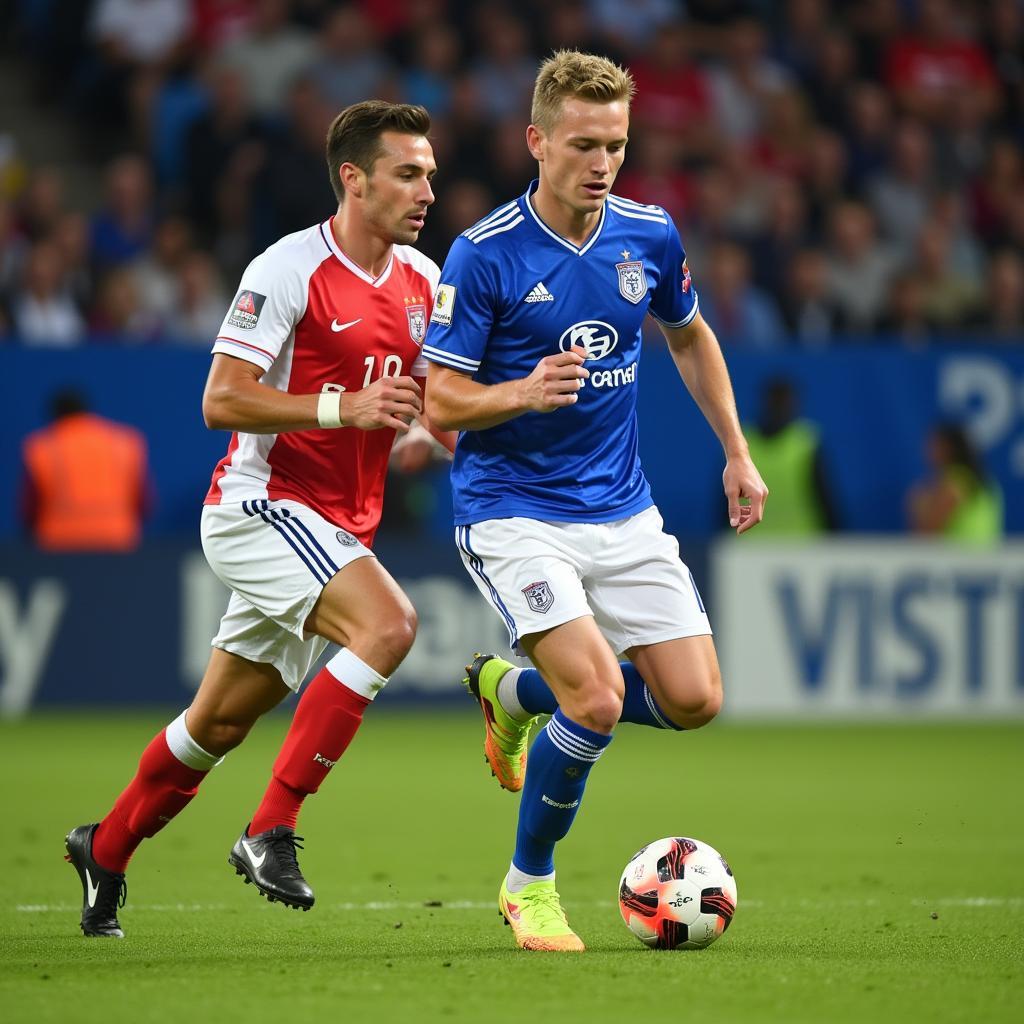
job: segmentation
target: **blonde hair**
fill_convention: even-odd
[[[596,103],[608,103],[624,99],[628,106],[636,89],[630,73],[606,57],[570,50],[559,50],[541,64],[535,83],[531,112],[532,123],[546,132],[551,131],[559,116],[564,98],[573,97]]]

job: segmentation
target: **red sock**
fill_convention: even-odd
[[[273,768],[273,777],[250,826],[250,835],[255,835],[281,825],[294,829],[301,804],[306,796],[317,791],[320,784],[351,742],[362,721],[363,711],[371,701],[346,687],[325,668],[308,685],[299,702],[290,728]]]
[[[143,839],[155,835],[195,797],[199,784],[208,772],[187,767],[171,753],[166,740],[166,730],[162,730],[150,743],[142,754],[136,775],[114,804],[113,808],[99,825],[93,840],[93,857],[100,866],[110,871],[124,872],[132,855]]]

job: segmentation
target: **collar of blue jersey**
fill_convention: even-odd
[[[522,204],[529,213],[537,227],[545,234],[577,255],[582,256],[594,245],[600,236],[606,219],[607,199],[602,205],[598,223],[582,247],[577,246],[551,229],[541,218],[532,205],[531,196],[537,189],[539,185],[539,179],[533,179],[526,192],[521,198]]]

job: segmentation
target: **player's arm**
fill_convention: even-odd
[[[257,434],[272,434],[337,426],[368,430],[391,428],[404,433],[422,409],[421,388],[411,376],[381,378],[360,391],[350,392],[329,391],[321,394],[298,395],[287,393],[260,382],[266,368],[249,361],[222,353],[215,353],[201,403],[204,419],[209,428]]]
[[[442,430],[484,430],[528,412],[549,412],[576,403],[582,380],[590,375],[584,366],[585,354],[581,347],[574,346],[571,350],[542,358],[527,377],[491,385],[480,383],[467,374],[433,362],[430,366],[426,391],[426,411],[433,423]]]
[[[768,490],[750,458],[747,444],[740,425],[731,383],[719,343],[712,329],[698,312],[689,323],[681,327],[669,327],[659,323],[676,366],[687,388],[721,443],[727,460],[723,476],[724,489],[728,500],[730,525],[741,534],[762,520]],[[741,506],[740,499],[749,499],[749,504]]]

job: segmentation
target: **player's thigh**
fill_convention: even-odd
[[[593,614],[581,581],[586,568],[586,556],[572,526],[518,517],[511,517],[456,527],[456,543],[466,570],[486,601],[499,616],[508,631],[510,649],[520,649],[519,638],[546,632],[562,624]]]
[[[201,536],[205,555],[215,573],[239,597],[283,629],[305,642],[310,636],[305,623],[325,588],[340,571],[355,561],[373,557],[371,552],[347,531],[341,530],[311,509],[291,500],[270,501],[258,499],[234,504],[204,507],[201,524]]]
[[[401,662],[415,638],[416,614],[410,601],[394,579],[374,556],[352,561],[338,572],[324,588],[306,620],[305,630],[345,647],[384,676],[390,675]]]
[[[277,668],[272,664],[255,662],[219,648],[213,648],[208,666],[196,695],[186,714],[186,722],[190,735],[200,746],[211,754],[220,755],[235,747],[245,736],[259,717],[276,706],[290,691]]]
[[[611,732],[621,713],[624,690],[624,682],[617,658],[591,616],[582,616],[543,632],[530,634],[520,638],[520,646],[537,668],[554,694],[561,710],[572,720],[601,732]]]
[[[665,641],[655,644],[628,649],[625,654],[636,667],[661,708],[677,724],[690,728],[705,724],[720,712],[722,701],[722,680],[713,638],[708,634]]]
[[[594,566],[583,581],[597,622],[616,653],[675,640],[711,635],[712,631],[706,610],[689,568],[680,560],[677,539],[664,531],[661,516],[653,506],[635,516],[606,526],[604,545],[595,554]]]

